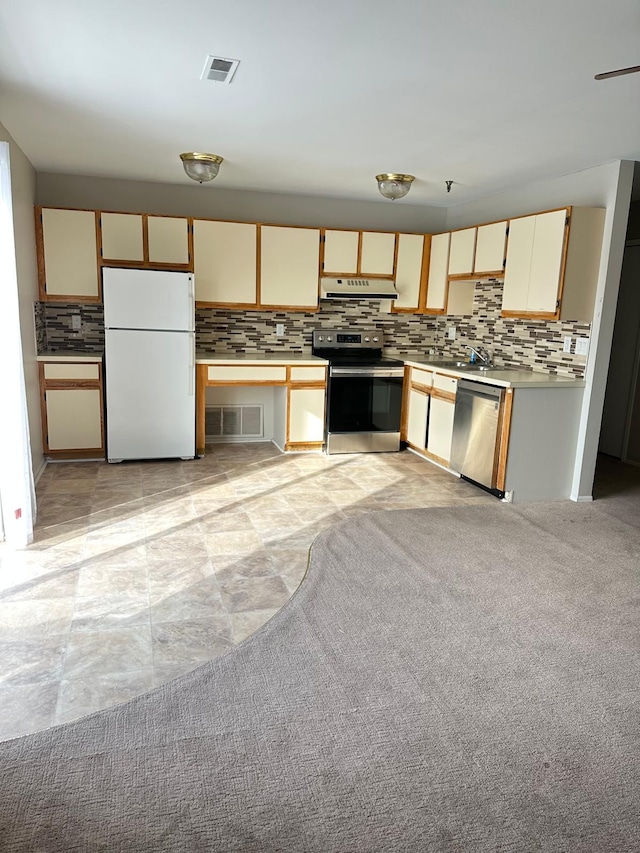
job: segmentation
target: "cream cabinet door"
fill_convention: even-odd
[[[413,309],[417,310],[419,306],[424,247],[424,235],[406,234],[398,234],[398,248],[396,272],[396,288],[398,292],[398,297],[394,304],[394,308]]]
[[[266,307],[316,308],[318,303],[320,231],[315,229],[274,226],[261,226],[260,304]]]
[[[562,263],[566,231],[566,208],[556,211],[510,220],[502,306],[502,310],[525,314],[556,313],[562,268]]]
[[[288,435],[288,443],[317,443],[324,441],[325,403],[325,388],[309,388],[301,389],[291,388],[289,392]]]
[[[256,306],[257,301],[257,226],[253,224],[199,220],[195,219],[193,224],[195,293],[197,302],[206,303]]]
[[[536,215],[535,232],[528,293],[527,310],[531,312],[555,312],[558,308],[558,296],[562,266],[567,211],[565,209]]]
[[[477,228],[470,228],[451,232],[450,247],[448,269],[448,274],[453,275],[470,274],[473,270]]]
[[[150,263],[174,265],[188,265],[190,260],[189,253],[189,245],[188,222],[187,218],[182,218],[148,215],[147,219],[148,235],[148,259]]]
[[[102,257],[103,261],[116,261],[139,262],[144,262],[143,225],[143,216],[139,214],[104,213],[100,214],[101,225]]]
[[[323,274],[335,274],[356,275],[358,270],[358,256],[359,232],[353,231],[324,230],[324,245]]]
[[[509,233],[502,304],[502,311],[527,311],[529,283],[532,259],[536,216],[528,216],[511,220],[509,224]]]
[[[53,209],[43,208],[41,212],[42,240],[42,257],[44,261],[44,269],[40,271],[45,295],[51,298],[67,298],[92,300],[97,301],[100,297],[96,229],[96,216],[94,211]]]
[[[424,450],[426,447],[427,435],[427,426],[429,410],[429,395],[411,388],[409,395],[409,407],[407,421],[407,440],[412,446]]]
[[[501,273],[504,268],[506,240],[507,221],[478,226],[474,267],[474,273],[487,273],[492,272]]]
[[[392,233],[374,232],[362,232],[362,238],[360,270],[361,275],[393,275],[394,269],[394,263],[396,235]]]
[[[47,442],[49,451],[63,451],[103,449],[102,429],[101,394],[99,389],[75,389],[66,389],[46,390]]]
[[[435,456],[447,463],[450,461],[455,403],[432,395],[430,403],[427,450]]]
[[[444,313],[446,307],[448,266],[450,239],[451,233],[432,235],[426,302],[426,313]]]

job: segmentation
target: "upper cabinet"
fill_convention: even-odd
[[[394,272],[396,237],[395,233],[373,232],[362,232],[360,264],[359,273],[365,276],[392,276]]]
[[[186,269],[191,269],[190,233],[188,219],[184,218],[139,214],[101,212],[100,217],[101,249],[102,262],[107,265],[114,264],[139,267],[156,267]]]
[[[103,212],[100,216],[101,232],[101,253],[102,259],[105,263],[121,261],[128,262],[134,262],[140,264],[144,262],[143,218],[142,214],[127,214]]]
[[[398,234],[396,273],[395,279],[398,298],[393,302],[392,312],[414,312],[418,311],[427,271],[429,246],[430,237],[424,235],[412,234]]]
[[[347,230],[327,230],[323,231],[323,246],[322,273],[329,275],[357,275],[358,269],[360,238],[360,232]]]
[[[267,308],[284,308],[316,310],[318,305],[318,274],[320,259],[320,231],[316,229],[279,226],[260,226],[260,291],[259,304]]]
[[[257,306],[257,260],[258,226],[253,224],[195,219],[193,223],[195,289],[196,302],[203,305],[240,306],[244,307]]]
[[[97,247],[97,215],[95,211],[54,209],[37,207],[35,211],[40,294],[42,300],[55,300],[91,302],[100,302],[100,282]]]
[[[448,275],[449,253],[451,234],[447,233],[432,235],[426,298],[425,313],[432,314],[443,314],[446,309],[448,286]]]
[[[474,227],[451,232],[448,268],[448,276],[468,275],[473,272],[476,243],[476,235],[477,229]]]
[[[599,208],[564,208],[557,210],[510,220],[502,308],[503,316],[517,316],[554,320],[558,319],[591,322],[598,276],[605,211]]]
[[[395,267],[396,233],[325,229],[323,233],[323,251],[321,272],[325,275],[366,276],[393,276]]]
[[[477,237],[473,273],[485,275],[503,275],[505,262],[505,256],[508,224],[506,220],[477,227]]]
[[[149,215],[146,217],[147,227],[148,260],[150,264],[160,264],[168,266],[186,266],[190,264],[189,228],[189,221],[185,218]]]

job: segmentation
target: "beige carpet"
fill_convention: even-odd
[[[390,851],[623,853],[640,849],[639,619],[640,505],[636,497],[584,505],[561,503],[516,508],[502,505],[377,513],[342,522],[315,540],[309,572],[299,592],[269,624],[230,653],[144,696],[70,724],[0,745],[0,850],[5,851],[252,851],[385,852]]]

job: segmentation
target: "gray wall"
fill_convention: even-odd
[[[33,208],[36,194],[36,173],[30,162],[2,124],[0,124],[0,139],[10,144],[10,159],[19,307],[25,381],[34,476],[38,476],[44,464],[40,412],[40,401],[33,308],[33,303],[38,300],[37,270],[34,216]]]
[[[221,189],[214,183],[199,186],[185,177],[185,185],[107,179],[39,172],[37,182],[37,200],[39,205],[152,213],[160,214],[320,227],[372,229],[399,231],[433,232],[445,229],[446,209],[414,205],[404,201],[394,202],[380,198],[380,202],[363,202],[332,198]]]

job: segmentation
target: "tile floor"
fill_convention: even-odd
[[[110,464],[85,462],[49,464],[38,484],[38,519],[33,546],[15,553],[0,544],[0,739],[6,739],[73,719],[140,694],[232,648],[266,622],[293,594],[305,574],[309,546],[317,534],[333,523],[359,513],[393,509],[492,502],[496,499],[410,453],[349,455],[281,454],[272,444],[216,444],[202,460]]]

